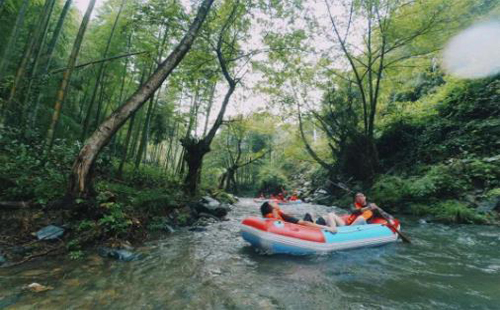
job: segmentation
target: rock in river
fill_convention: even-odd
[[[98,251],[99,255],[103,257],[112,258],[122,261],[126,261],[126,262],[140,259],[140,255],[123,249],[115,249],[104,247],[102,247],[98,249]]]

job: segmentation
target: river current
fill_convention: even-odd
[[[352,250],[322,255],[298,256],[259,254],[239,236],[239,224],[245,216],[258,215],[258,205],[250,199],[242,199],[228,216],[229,220],[213,224],[198,232],[180,230],[160,240],[153,241],[138,249],[144,259],[131,262],[120,262],[91,254],[82,260],[52,259],[48,258],[11,268],[0,268],[0,309],[500,309],[500,228],[491,226],[461,225],[452,226],[430,223],[418,219],[402,218],[402,230],[413,240],[410,245],[399,242],[378,247]],[[300,216],[307,212],[322,214],[334,209],[320,205],[302,204],[281,207],[286,211]],[[48,291],[39,293],[25,291],[20,288],[34,282],[54,288]]]

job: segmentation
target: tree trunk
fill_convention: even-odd
[[[187,140],[183,140],[183,145],[185,149],[184,159],[188,167],[188,172],[184,182],[185,188],[188,193],[196,193],[201,171],[203,160],[204,155],[208,153],[210,149],[209,145],[205,144],[203,140],[199,142],[195,142],[192,138]]]
[[[21,5],[14,25],[12,29],[11,34],[5,47],[3,53],[3,55],[0,61],[0,82],[2,80],[6,72],[7,72],[10,55],[16,43],[19,36],[19,32],[22,27],[24,23],[25,13],[27,8],[29,4],[29,0],[24,0]]]
[[[92,111],[98,91],[98,90],[101,85],[101,80],[103,76],[105,64],[103,61],[99,66],[97,75],[89,104],[83,126],[81,138],[81,141],[84,141],[85,138],[89,129],[90,122]],[[116,16],[106,44],[105,50],[103,54],[103,58],[106,59],[108,54],[112,39],[122,11],[126,0],[122,0],[120,5],[119,10]]]
[[[72,3],[72,0],[67,0],[62,10],[55,29],[53,33],[52,37],[48,46],[46,54],[44,56],[45,64],[43,69],[40,74],[40,78],[44,79],[50,68],[51,63],[53,58],[53,53],[58,40],[63,28],[63,25]],[[36,122],[40,101],[43,93],[39,92],[36,99],[33,107],[33,111],[31,117],[30,123],[34,128]]]
[[[62,106],[66,98],[68,92],[70,79],[74,69],[75,64],[77,60],[83,38],[93,10],[96,0],[91,0],[88,6],[85,14],[79,29],[79,31],[75,40],[66,70],[64,72],[62,82],[57,94],[57,98],[55,103],[54,110],[51,123],[47,134],[46,141],[47,149],[50,150],[52,146],[54,140],[56,128],[60,117]]]
[[[68,189],[68,195],[74,197],[85,197],[90,195],[92,191],[91,187],[92,185],[91,171],[96,159],[99,154],[119,128],[130,118],[132,114],[142,107],[145,103],[161,85],[164,81],[177,66],[187,53],[198,34],[200,28],[211,7],[213,0],[204,0],[198,10],[197,15],[187,32],[180,42],[166,59],[160,64],[158,68],[143,86],[138,89],[125,103],[107,118],[87,140],[74,162],[69,180]]]
[[[210,114],[213,103],[214,96],[217,82],[215,82],[211,89],[211,91],[208,103],[206,114],[205,125],[204,123],[203,137],[206,135],[209,121]]]
[[[38,68],[41,54],[42,56],[43,45],[48,31],[50,18],[52,14],[55,3],[55,0],[47,0],[49,3],[48,11],[46,13],[47,15],[44,20],[42,25],[43,29],[41,36],[38,40],[37,46],[35,48],[35,58],[34,58],[30,76],[29,75],[28,85],[24,94],[24,99],[23,106],[25,109],[24,113],[21,115],[23,124],[24,126],[27,122],[29,112],[33,107],[29,105],[33,84],[38,73]]]
[[[129,129],[128,127],[125,143],[125,148],[122,155],[122,159],[119,166],[117,174],[117,178],[119,179],[122,177],[123,169],[125,163],[127,158],[127,154],[129,147],[130,142],[133,128],[134,124],[135,115],[133,115],[130,120],[129,125]]]
[[[150,122],[160,95],[161,87],[156,95],[157,98],[155,102],[155,93],[150,99],[147,111],[139,147],[137,157],[136,155],[135,169],[138,169],[143,158],[147,152],[147,147],[149,132],[149,128]],[[168,33],[167,28],[165,28],[163,36],[161,42],[157,47],[157,62],[160,62],[162,57],[163,57],[163,53],[164,47]]]
[[[52,5],[55,0],[46,0],[43,9],[42,13],[37,22],[35,27],[34,34],[29,37],[27,48],[24,54],[20,64],[16,72],[7,103],[7,107],[13,106],[21,83],[25,76],[29,64],[31,59],[32,53],[38,50],[41,46],[40,38],[45,28],[44,26],[47,24],[50,18]],[[15,105],[18,110],[21,105]]]
[[[142,160],[143,154],[144,156],[144,151],[147,145],[148,134],[149,128],[149,123],[151,116],[153,108],[154,100],[154,94],[150,99],[147,111],[145,121],[144,119],[144,124],[138,150],[137,149],[137,154],[135,162],[135,169],[138,169]]]

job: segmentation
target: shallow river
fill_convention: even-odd
[[[47,259],[11,268],[0,268],[0,309],[279,309],[500,309],[500,228],[487,226],[446,226],[402,218],[402,228],[414,243],[408,245],[400,242],[378,247],[319,255],[297,257],[282,255],[265,255],[257,253],[239,237],[239,223],[245,216],[258,214],[258,206],[249,199],[244,199],[234,207],[227,221],[211,225],[203,232],[178,231],[162,240],[152,242],[139,249],[144,256],[142,260],[124,263],[91,255],[80,261]],[[283,207],[286,211],[300,215],[312,211],[320,214],[332,209],[323,206],[303,204]],[[20,288],[33,282],[53,286],[53,290],[40,293],[25,292]]]

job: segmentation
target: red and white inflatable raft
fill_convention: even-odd
[[[332,233],[326,230],[294,224],[278,220],[253,217],[248,217],[241,222],[241,234],[243,238],[253,246],[266,252],[271,253],[304,254],[323,253],[340,250],[371,246],[376,246],[397,241],[398,235],[390,226],[386,225],[386,221],[382,219],[375,219],[372,224],[362,225],[337,227],[338,232]],[[394,220],[393,227],[400,228],[398,220]]]

